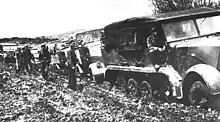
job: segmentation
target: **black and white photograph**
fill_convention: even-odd
[[[220,0],[1,0],[0,5],[0,122],[220,122]]]

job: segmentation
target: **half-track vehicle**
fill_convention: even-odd
[[[104,76],[106,81],[110,82],[112,86],[117,84],[121,85],[128,94],[134,95],[158,97],[167,101],[174,102],[180,100],[189,105],[205,105],[215,100],[220,93],[220,29],[219,25],[220,19],[220,10],[208,8],[198,8],[196,9],[192,9],[167,13],[149,16],[150,17],[136,17],[113,23],[104,27],[104,32],[102,40],[103,44],[103,48],[102,50],[104,62],[106,66],[106,70]]]

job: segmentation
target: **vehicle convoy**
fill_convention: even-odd
[[[103,43],[103,50],[102,50],[104,62],[107,67],[104,74],[105,80],[110,82],[112,86],[115,85],[121,85],[127,93],[131,95],[152,96],[157,97],[172,102],[179,100],[183,100],[187,105],[202,105],[207,104],[215,100],[220,93],[220,30],[219,26],[220,16],[220,10],[208,8],[196,8],[198,9],[193,9],[154,15],[148,17],[132,18],[110,24],[105,27],[102,41]]]

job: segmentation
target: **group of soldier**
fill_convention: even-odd
[[[33,68],[33,63],[35,62],[35,58],[33,54],[31,52],[29,47],[27,46],[26,46],[22,48],[18,48],[15,53],[16,63],[16,73],[21,73],[19,72],[25,73],[32,74]],[[67,62],[64,64],[67,66],[69,77],[69,83],[68,87],[72,89],[72,90],[76,90],[76,72],[75,74],[76,69],[77,68],[75,68],[78,61],[75,54],[74,43],[72,43],[70,47],[70,49],[67,53]],[[48,76],[49,71],[49,67],[51,62],[51,54],[49,51],[47,46],[42,44],[41,49],[39,52],[39,56],[40,68],[41,69],[40,71],[43,78],[43,79],[48,80],[49,78],[49,74]]]
[[[18,48],[16,52],[15,51],[16,65],[16,73],[21,73],[19,72],[31,74],[33,70],[33,63],[35,62],[35,58],[33,54],[31,52],[29,47],[27,46],[26,46],[22,48]],[[41,66],[41,72],[44,79],[47,80],[48,78],[48,69],[50,62],[51,58],[50,54],[48,50],[48,47],[46,45],[42,45],[41,47],[41,51],[39,53],[39,59]]]
[[[18,48],[16,52],[15,51],[16,65],[16,72],[18,73],[22,71],[26,71],[25,70],[30,74],[33,69],[32,65],[32,61],[36,61],[34,59],[34,57],[30,50],[28,46],[26,46],[22,48]]]

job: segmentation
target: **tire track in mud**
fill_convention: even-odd
[[[14,76],[7,82],[6,87],[6,91],[1,93],[1,95],[4,100],[0,101],[0,106],[6,105],[8,109],[0,107],[2,109],[6,112],[0,112],[1,115],[0,120],[10,120],[14,121],[23,120],[29,121],[33,120],[40,121],[77,121],[75,120],[84,121],[120,121],[188,121],[216,121],[220,120],[219,114],[218,112],[209,110],[209,111],[195,107],[189,107],[174,103],[170,104],[162,102],[157,100],[151,99],[139,99],[125,95],[123,92],[118,89],[114,89],[110,91],[106,90],[103,84],[99,85],[91,83],[83,84],[84,81],[79,82],[79,85],[84,84],[82,85],[83,89],[80,91],[73,91],[65,87],[67,83],[67,78],[62,76],[57,76],[53,82],[43,80],[41,77],[33,75],[24,75],[20,76]]]

